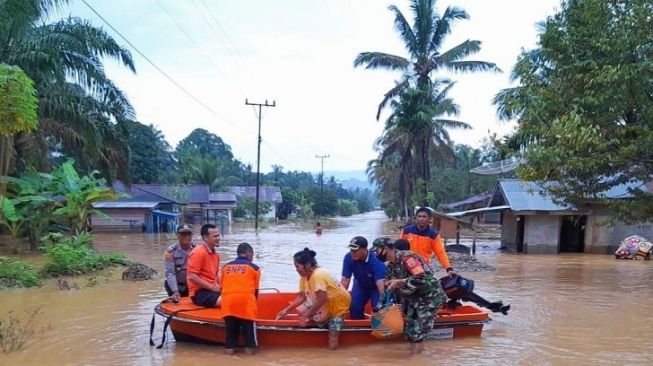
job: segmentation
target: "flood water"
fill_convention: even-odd
[[[424,353],[410,359],[411,364],[482,365],[651,365],[653,349],[653,262],[618,261],[608,255],[523,255],[500,253],[497,242],[479,243],[478,259],[497,268],[496,272],[470,273],[466,275],[476,281],[476,292],[490,300],[500,299],[513,305],[509,315],[493,315],[480,338],[427,341]],[[96,248],[102,251],[121,250],[130,258],[153,266],[160,273],[156,281],[126,282],[119,280],[120,270],[98,276],[67,279],[79,289],[61,291],[52,280],[39,289],[10,290],[0,293],[0,313],[4,318],[10,310],[17,312],[41,307],[40,327],[48,327],[33,337],[23,350],[0,356],[1,365],[208,365],[253,364],[276,365],[394,365],[401,360],[409,361],[408,346],[402,343],[385,343],[328,351],[325,346],[308,349],[260,349],[256,356],[224,356],[219,346],[176,343],[171,336],[164,350],[148,346],[149,326],[153,307],[166,296],[163,287],[163,252],[174,237],[162,235],[112,233],[96,235]],[[245,241],[252,244],[256,252],[255,261],[262,269],[262,287],[296,290],[298,277],[292,265],[292,254],[306,246],[317,251],[317,261],[339,278],[341,261],[350,237],[363,235],[371,239],[382,234],[398,235],[396,225],[387,223],[382,213],[376,212],[329,222],[321,236],[316,236],[310,226],[287,225],[271,226],[256,236],[252,230],[234,230],[233,234],[223,236],[220,249],[223,263],[234,257],[236,245]],[[161,337],[162,318],[157,317],[156,341]]]

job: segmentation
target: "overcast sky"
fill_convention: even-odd
[[[114,62],[107,62],[106,67],[110,77],[125,91],[136,110],[138,121],[158,127],[173,147],[195,128],[204,128],[221,137],[231,146],[236,157],[255,166],[257,119],[252,107],[244,105],[246,98],[253,102],[276,101],[277,107],[263,110],[261,171],[269,171],[272,164],[280,164],[287,170],[319,171],[321,162],[314,155],[331,155],[325,162],[325,170],[363,170],[370,159],[374,158],[373,142],[382,132],[383,123],[375,120],[377,106],[383,95],[401,75],[387,71],[371,71],[352,67],[355,56],[361,51],[381,51],[405,56],[405,51],[393,28],[393,17],[387,6],[394,3],[408,16],[408,1],[362,0],[110,0],[86,0],[89,4],[155,64],[213,111],[208,110],[175,86],[108,27],[80,0],[73,0],[72,4],[59,12],[61,16],[80,16],[104,28],[133,53],[137,70],[135,76]],[[503,70],[503,74],[485,73],[448,75],[457,82],[450,94],[462,108],[458,119],[472,124],[474,130],[452,132],[451,136],[456,143],[479,147],[482,139],[492,133],[504,134],[514,128],[513,124],[498,121],[490,99],[501,89],[509,86],[510,71],[521,49],[535,48],[537,40],[536,24],[555,12],[560,0],[461,0],[436,2],[441,13],[449,4],[461,7],[469,13],[470,19],[456,23],[442,50],[448,49],[468,39],[482,40],[482,51],[468,59],[494,62]]]

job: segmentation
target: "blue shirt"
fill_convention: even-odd
[[[367,259],[364,261],[354,261],[350,252],[344,256],[343,263],[342,276],[346,278],[350,278],[354,275],[354,285],[357,285],[364,289],[376,289],[376,280],[383,280],[385,277],[386,265],[379,260],[374,252],[369,251]]]

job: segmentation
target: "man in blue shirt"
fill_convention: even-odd
[[[346,254],[343,261],[343,265],[341,283],[345,290],[349,288],[352,274],[354,278],[354,282],[351,294],[352,298],[350,309],[350,315],[351,319],[364,319],[364,308],[368,301],[371,301],[372,307],[377,307],[380,298],[380,294],[384,292],[385,265],[377,258],[375,253],[367,249],[368,243],[364,237],[360,236],[356,236],[350,242],[348,246],[350,252]]]

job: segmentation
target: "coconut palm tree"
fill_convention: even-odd
[[[380,113],[389,102],[410,86],[417,86],[424,89],[429,89],[438,85],[438,81],[432,78],[437,71],[446,70],[461,72],[486,71],[501,71],[494,63],[465,60],[469,56],[476,53],[480,50],[481,41],[475,40],[468,40],[446,51],[441,50],[445,37],[450,34],[452,25],[456,21],[469,18],[468,14],[462,9],[455,7],[448,7],[442,15],[438,14],[435,7],[435,0],[410,0],[410,7],[414,21],[411,26],[402,12],[394,4],[388,8],[395,16],[394,24],[408,53],[407,57],[380,52],[362,52],[354,60],[354,67],[364,66],[368,69],[384,69],[402,72],[402,79],[384,95],[383,99],[379,106],[376,118],[380,119]]]
[[[80,165],[88,170],[99,169],[105,177],[129,180],[128,163],[129,150],[119,124],[120,119],[133,118],[134,112],[125,95],[106,76],[102,61],[105,57],[117,60],[130,70],[135,71],[131,55],[103,30],[95,27],[88,21],[77,18],[69,18],[50,23],[45,22],[54,9],[68,2],[65,0],[6,0],[0,2],[0,62],[18,66],[34,81],[39,101],[38,113],[40,128],[36,134],[17,134],[15,150],[17,157],[14,161],[14,171],[29,165],[41,167],[48,164],[53,151],[68,156],[74,156]]]
[[[431,93],[419,88],[410,88],[403,91],[396,100],[391,101],[392,114],[388,117],[381,143],[383,147],[382,156],[387,156],[398,153],[401,157],[398,166],[402,169],[408,169],[412,172],[404,176],[411,181],[418,178],[421,182],[417,199],[426,205],[427,182],[431,181],[431,168],[434,161],[439,168],[454,160],[455,155],[452,149],[452,144],[448,131],[450,129],[468,129],[472,127],[468,124],[448,117],[459,114],[459,108],[447,94],[454,84],[447,81],[440,81],[439,85],[434,85]],[[411,192],[414,186],[411,182]]]

